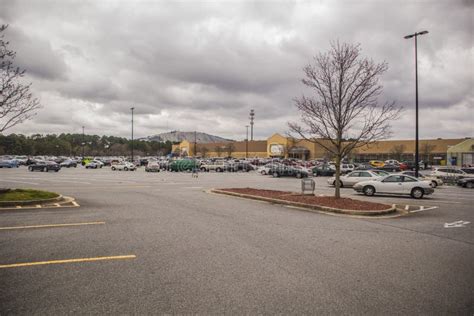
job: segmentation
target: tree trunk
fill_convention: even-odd
[[[335,196],[336,198],[340,198],[340,166],[341,158],[339,154],[337,155],[336,156],[336,167],[335,186]]]

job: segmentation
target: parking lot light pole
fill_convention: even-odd
[[[84,139],[84,128],[86,127],[82,126],[82,161],[84,158],[84,148],[85,144]]]
[[[409,39],[413,37],[415,38],[415,79],[416,101],[416,116],[415,121],[416,119],[416,123],[415,148],[415,176],[418,177],[419,175],[419,126],[418,121],[419,123],[418,108],[418,82],[417,59],[417,38],[419,35],[423,35],[428,33],[429,32],[425,30],[425,31],[418,32],[408,35],[403,38],[408,39]]]
[[[249,127],[250,126],[246,125],[246,158],[248,158],[248,137]]]
[[[131,162],[134,163],[134,124],[134,107],[129,108],[131,109],[132,120],[131,121]]]

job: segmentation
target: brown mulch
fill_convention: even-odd
[[[261,197],[270,198],[301,203],[341,209],[348,210],[356,210],[377,211],[389,209],[390,205],[365,201],[357,200],[349,198],[341,198],[337,199],[333,196],[324,196],[304,195],[297,193],[285,191],[269,190],[246,188],[227,188],[218,190],[229,192],[252,195]]]

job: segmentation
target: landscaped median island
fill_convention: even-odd
[[[80,206],[75,202],[74,198],[63,196],[57,193],[39,190],[25,189],[0,189],[0,210],[16,209],[21,208],[38,208],[61,207],[75,207]]]
[[[395,206],[365,201],[357,200],[349,198],[341,198],[337,199],[332,196],[318,196],[285,191],[245,188],[226,188],[222,189],[212,189],[211,192],[220,194],[224,194],[246,198],[266,201],[272,203],[290,205],[316,210],[345,214],[352,215],[362,215],[369,216],[384,215],[396,212]]]

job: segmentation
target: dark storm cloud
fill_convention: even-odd
[[[232,1],[216,2],[32,1],[6,1],[0,2],[0,23],[10,23],[8,35],[18,55],[18,63],[27,70],[45,108],[35,119],[15,128],[14,132],[60,132],[77,131],[85,124],[89,131],[101,134],[129,135],[130,107],[135,106],[137,135],[146,136],[171,129],[198,130],[236,139],[244,138],[249,110],[253,108],[257,112],[256,137],[264,138],[275,132],[286,132],[286,122],[298,118],[292,99],[309,92],[301,83],[302,69],[316,53],[327,50],[331,41],[360,43],[363,55],[380,62],[388,61],[389,69],[382,79],[385,100],[394,100],[407,109],[401,119],[392,123],[396,137],[412,137],[414,96],[414,43],[402,36],[427,28],[431,33],[419,38],[420,106],[424,137],[460,137],[473,134],[472,125],[473,78],[472,5],[469,1],[297,1]],[[54,125],[47,124],[50,111],[55,111]]]

